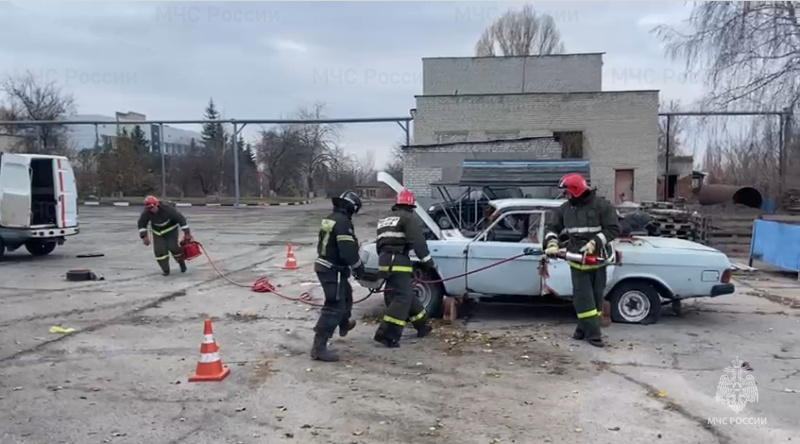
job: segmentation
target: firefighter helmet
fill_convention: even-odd
[[[396,202],[397,205],[405,205],[414,207],[416,206],[416,202],[414,194],[408,189],[404,189],[397,195]]]
[[[333,204],[348,211],[351,214],[357,214],[362,206],[362,202],[360,197],[353,191],[347,190],[338,197],[332,199]]]
[[[559,181],[558,188],[569,197],[578,198],[586,192],[590,190],[586,180],[581,174],[575,173],[571,173],[566,175]]]
[[[152,208],[158,206],[160,202],[158,198],[154,196],[147,196],[144,201],[144,205],[148,208]]]

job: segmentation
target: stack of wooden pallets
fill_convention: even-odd
[[[650,214],[652,218],[651,224],[659,229],[662,237],[666,237],[683,239],[705,244],[707,240],[708,224],[707,219],[697,212],[691,212],[670,202],[642,202],[641,206],[641,210]]]

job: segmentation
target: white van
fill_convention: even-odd
[[[24,245],[29,252],[36,256],[43,256],[52,252],[56,246],[64,243],[66,236],[79,234],[77,191],[75,176],[72,168],[67,158],[62,156],[0,153],[0,257],[7,251],[13,251]]]

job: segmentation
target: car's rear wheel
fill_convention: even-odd
[[[25,243],[25,246],[29,253],[35,256],[44,256],[50,254],[56,247],[57,243],[54,241],[49,242],[41,240],[32,240]]]
[[[418,298],[422,304],[425,310],[430,318],[441,318],[443,314],[443,307],[444,289],[442,284],[438,282],[434,283],[429,283],[438,279],[429,273],[425,273],[420,270],[415,270],[415,278],[413,282],[413,286],[414,296]]]
[[[5,251],[5,244],[1,236],[0,238],[0,259],[2,259],[4,255]]]
[[[660,316],[662,306],[660,296],[657,291],[650,283],[643,281],[632,281],[630,282],[623,282],[614,288],[608,296],[611,307],[611,317],[613,321],[619,323],[642,324],[651,324],[656,322]]]

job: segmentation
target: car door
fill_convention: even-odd
[[[470,291],[490,295],[537,296],[541,294],[541,283],[538,268],[542,255],[523,256],[516,259],[467,276],[467,286]],[[507,213],[494,221],[490,227],[470,242],[467,247],[467,270],[474,270],[489,266],[508,258],[521,254],[529,247],[541,252],[541,245],[537,245],[527,239],[515,242],[507,242],[487,240],[488,234],[500,223],[502,218],[512,218],[516,213]]]
[[[0,226],[11,228],[26,228],[30,226],[32,199],[32,181],[29,157],[14,154],[2,153],[0,160]]]

